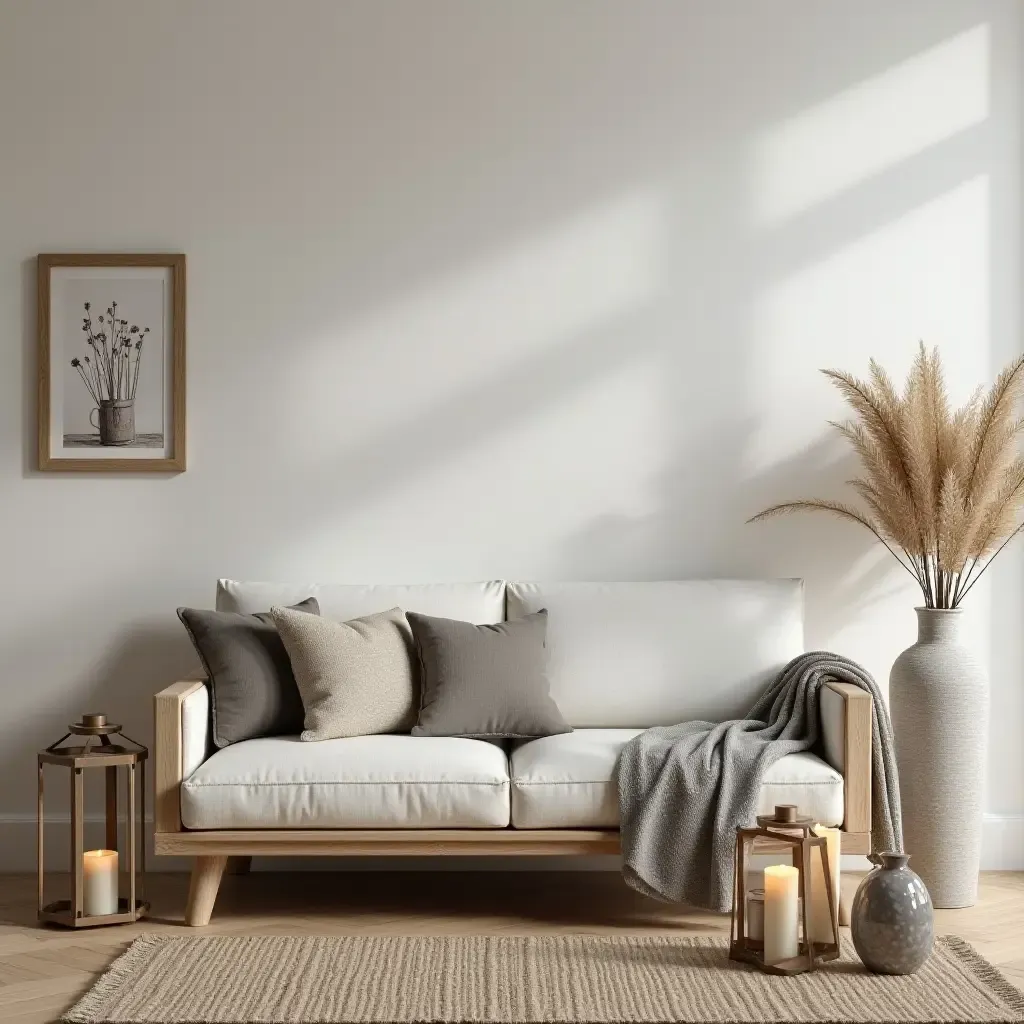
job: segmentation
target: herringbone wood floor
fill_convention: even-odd
[[[74,932],[35,923],[35,878],[30,876],[0,876],[0,1020],[6,1024],[41,1024],[57,1020],[135,936],[147,932],[279,934],[424,933],[645,932],[728,933],[728,917],[668,907],[634,894],[612,873],[322,873],[256,874],[225,878],[210,927],[198,932],[181,925],[188,876],[155,874],[148,879],[153,916],[137,925]],[[967,910],[937,912],[938,930],[964,936],[1024,989],[1024,873],[983,874],[980,905]]]

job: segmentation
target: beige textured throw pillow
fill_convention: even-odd
[[[339,623],[325,618],[276,606],[270,611],[292,666],[305,711],[303,741],[409,731],[416,721],[418,702],[412,634],[404,612],[398,608]]]

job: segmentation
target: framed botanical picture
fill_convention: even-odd
[[[57,471],[184,471],[186,463],[185,389],[185,334],[186,278],[184,254],[40,254],[37,259],[38,281],[39,386],[39,469]]]

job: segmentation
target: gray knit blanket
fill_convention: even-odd
[[[829,652],[811,652],[791,660],[743,719],[716,723],[698,721],[648,729],[624,746],[617,765],[623,874],[628,884],[648,896],[722,912],[731,909],[735,827],[754,823],[762,779],[770,766],[785,755],[813,748],[818,743],[820,726],[819,704],[821,687],[829,681],[853,683],[873,696],[872,765],[872,851],[903,850],[898,777],[888,711],[873,677],[856,663]]]

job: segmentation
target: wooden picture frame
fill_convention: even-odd
[[[186,257],[182,254],[145,253],[91,254],[40,254],[37,258],[38,338],[38,469],[45,471],[86,472],[180,472],[186,469]]]

